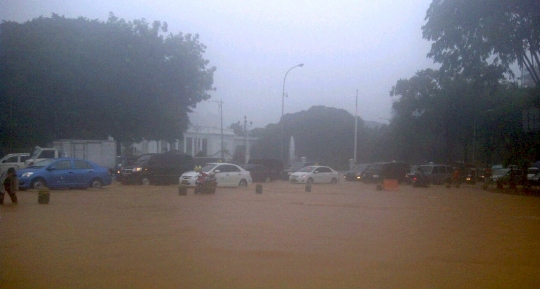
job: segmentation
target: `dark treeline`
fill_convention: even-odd
[[[156,21],[150,24],[143,19],[127,22],[111,14],[106,22],[82,18],[70,19],[53,14],[50,18],[40,17],[24,23],[4,22],[0,25],[0,92],[2,104],[0,108],[0,147],[17,148],[44,144],[54,139],[61,138],[103,139],[111,136],[120,141],[137,141],[143,138],[172,140],[180,137],[189,125],[188,113],[199,102],[210,98],[208,91],[212,89],[214,67],[208,67],[208,61],[202,58],[206,47],[198,41],[198,35],[184,34],[167,34],[167,24]]]

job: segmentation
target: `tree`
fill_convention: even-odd
[[[422,27],[424,38],[434,42],[428,56],[433,58],[437,62],[442,64],[441,70],[452,75],[462,73],[466,77],[477,77],[486,73],[480,69],[488,68],[492,71],[498,71],[502,69],[513,76],[510,66],[517,61],[520,68],[526,68],[537,87],[540,85],[540,1],[536,0],[472,0],[433,0],[426,14],[427,23]]]
[[[290,136],[294,136],[296,153],[298,157],[306,157],[310,160],[323,162],[337,168],[344,168],[348,166],[348,160],[353,157],[354,135],[354,116],[345,110],[331,107],[319,106],[313,106],[309,110],[285,115],[282,120],[284,124],[284,136],[288,146]],[[368,162],[388,160],[392,159],[390,143],[380,142],[379,129],[370,129],[365,126],[361,118],[358,123],[358,138],[357,159],[361,162]],[[254,129],[252,135],[258,137],[259,141],[252,146],[251,157],[279,158],[280,152],[281,124],[277,124],[269,124],[265,129]]]
[[[210,98],[215,67],[208,67],[209,61],[202,58],[206,48],[199,40],[198,35],[167,33],[167,23],[156,21],[151,24],[142,19],[129,22],[119,19],[111,13],[107,22],[82,18],[70,19],[53,14],[50,18],[40,17],[24,23],[4,22],[0,23],[0,96],[3,104],[0,108],[0,130],[4,132],[0,138],[0,146],[23,147],[45,144],[56,138],[106,138],[110,135],[121,141],[137,141],[143,139],[159,139],[172,140],[180,137],[189,125],[188,113],[200,102]]]

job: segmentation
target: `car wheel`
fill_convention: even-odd
[[[150,183],[150,178],[148,177],[143,177],[141,180],[141,184],[146,186],[150,185],[151,181]]]
[[[310,178],[305,182],[308,184],[313,184],[314,182],[315,181],[311,178]]]
[[[246,180],[242,179],[239,183],[239,186],[247,186],[248,184]]]
[[[332,184],[337,184],[337,182],[338,182],[336,178],[332,178],[331,183]]]
[[[39,178],[32,182],[32,188],[36,190],[40,190],[46,187],[46,183],[43,179]]]
[[[90,183],[90,187],[96,189],[101,189],[103,185],[101,180],[99,179],[93,179]]]

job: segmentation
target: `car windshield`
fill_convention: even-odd
[[[151,158],[151,155],[149,154],[147,155],[143,155],[139,157],[135,163],[135,164],[139,164],[145,162]]]
[[[40,167],[44,167],[49,165],[50,164],[55,160],[53,159],[48,159],[46,160],[40,161],[36,163],[31,166],[33,168]]]
[[[383,165],[381,164],[373,164],[369,166],[367,170],[370,171],[380,171],[382,169]]]
[[[355,166],[355,168],[354,166],[352,170],[357,171],[363,171],[370,165],[368,164],[359,164]]]
[[[207,164],[205,165],[200,169],[205,172],[209,172],[214,168],[216,167],[216,164]]]
[[[307,166],[305,167],[304,167],[298,170],[297,172],[310,172],[314,170],[316,168],[312,166]]]
[[[511,170],[509,169],[500,169],[498,170],[497,170],[492,174],[497,175],[505,175]]]
[[[35,160],[39,155],[41,151],[41,149],[35,149],[32,154],[31,157],[31,158]]]
[[[427,165],[424,165],[420,166],[420,171],[424,173],[432,173],[433,169],[433,166]]]

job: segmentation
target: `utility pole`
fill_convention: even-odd
[[[221,131],[220,136],[221,134],[221,161],[223,162],[225,161],[224,154],[224,148],[223,129],[223,111],[222,113],[223,101],[221,100],[216,100],[211,102],[215,102],[218,104],[220,115]]]
[[[355,114],[355,123],[354,140],[354,162],[356,165],[357,159],[357,113],[358,95],[358,88],[356,91]]]

